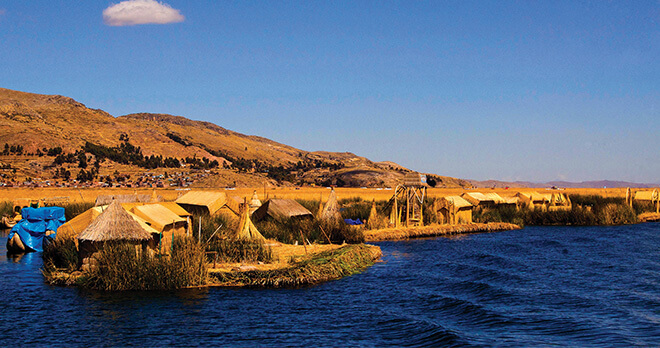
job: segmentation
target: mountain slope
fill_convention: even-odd
[[[36,153],[59,146],[66,153],[78,152],[88,142],[108,148],[118,148],[124,141],[138,148],[144,156],[157,156],[179,158],[206,158],[221,164],[199,184],[215,186],[232,184],[243,185],[259,185],[265,181],[287,181],[303,184],[342,184],[354,186],[395,186],[409,170],[391,162],[378,163],[351,153],[341,153],[321,151],[311,152],[302,150],[261,137],[238,133],[208,122],[191,120],[184,117],[164,114],[139,113],[115,117],[102,110],[92,109],[70,98],[57,95],[43,95],[16,91],[0,88],[0,144],[19,145],[23,147],[22,156],[0,156],[0,162],[10,163],[25,176],[48,178],[53,167],[53,157],[36,157]],[[104,160],[98,174],[117,171],[137,173],[147,171],[129,163],[121,165]],[[444,187],[470,186],[468,182],[452,178],[436,176]],[[80,171],[74,164],[65,164],[67,170]]]

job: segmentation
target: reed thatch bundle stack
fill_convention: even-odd
[[[324,206],[319,218],[326,221],[335,220],[340,220],[341,216],[339,212],[339,208],[335,191],[332,189],[328,198],[328,200]]]
[[[366,226],[369,229],[375,229],[381,227],[384,225],[382,221],[383,219],[378,212],[376,206],[375,199],[373,199],[371,208],[369,216],[367,221]]]
[[[243,240],[264,241],[265,239],[263,236],[254,225],[250,218],[250,208],[247,202],[247,198],[245,201],[240,207],[240,218],[238,226],[234,234],[231,238],[235,240]]]

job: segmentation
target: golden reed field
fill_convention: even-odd
[[[81,202],[94,202],[98,195],[129,194],[152,194],[154,189],[110,188],[84,188],[80,189],[62,188],[1,188],[0,193],[0,201],[11,201],[17,199],[37,199],[59,197],[68,197],[68,201],[72,203]],[[329,188],[315,188],[311,187],[299,188],[290,187],[266,188],[261,188],[211,189],[190,189],[194,190],[215,191],[225,192],[230,196],[246,197],[250,198],[255,190],[261,200],[267,198],[287,198],[309,200],[326,200],[330,192]],[[430,197],[441,197],[449,195],[459,195],[464,192],[495,192],[503,196],[513,196],[519,191],[553,192],[553,190],[525,188],[494,189],[482,188],[467,190],[459,188],[429,188],[426,194]],[[359,197],[365,200],[388,200],[393,194],[394,190],[367,188],[336,188],[337,198],[341,199]],[[585,188],[581,189],[567,189],[560,191],[567,194],[598,195],[605,197],[625,197],[626,188],[614,188],[600,189]],[[156,193],[161,196],[167,201],[172,201],[188,191],[172,189],[156,189]]]

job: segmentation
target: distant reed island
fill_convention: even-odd
[[[363,271],[378,261],[381,255],[379,247],[363,243],[369,242],[520,229],[527,225],[616,225],[660,220],[658,190],[623,190],[581,193],[567,192],[563,190],[479,192],[468,190],[430,195],[422,174],[413,174],[392,190],[345,189],[348,197],[338,199],[339,189],[273,189],[260,196],[256,190],[177,191],[165,190],[127,194],[107,189],[92,202],[83,200],[76,202],[62,190],[52,189],[49,195],[0,203],[4,224],[13,225],[8,242],[9,252],[43,251],[43,273],[47,283],[110,291],[133,290],[155,290],[213,286],[240,287],[281,287],[302,286],[337,279]],[[368,194],[377,194],[387,199],[370,198]],[[84,192],[76,191],[82,199]],[[54,205],[60,208],[41,208]]]

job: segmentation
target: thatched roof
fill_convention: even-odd
[[[515,196],[529,200],[533,202],[550,202],[552,199],[552,194],[541,194],[537,192],[532,191],[528,192],[518,192]]]
[[[452,196],[446,196],[442,198],[441,199],[440,203],[445,205],[449,204],[449,205],[453,204],[455,208],[461,208],[472,207],[473,205],[468,201],[460,196],[454,195]]]
[[[657,189],[652,191],[639,191],[635,192],[634,196],[634,200],[649,201],[655,201],[659,198]]]
[[[324,220],[341,219],[341,216],[339,212],[339,208],[335,191],[332,189],[329,196],[327,201],[318,219]]]
[[[140,225],[117,201],[113,201],[103,213],[102,213],[83,230],[77,238],[81,241],[91,241],[95,242],[128,240],[135,241],[141,241],[148,240],[152,238],[151,234],[144,229]]]
[[[158,204],[168,209],[177,215],[181,217],[188,217],[193,215],[187,211],[182,207],[175,202],[160,202]]]
[[[199,191],[190,191],[177,199],[176,203],[183,206],[191,206],[206,207],[210,214],[214,214],[227,203],[227,195],[223,192]]]
[[[302,217],[306,216],[313,217],[312,213],[293,199],[270,199],[262,204],[252,215],[252,219],[256,221],[262,220],[269,216],[276,219],[285,219],[295,217]]]
[[[502,197],[502,204],[517,204],[518,202],[518,197]]]
[[[162,201],[163,200],[162,196],[158,196],[154,199],[153,195],[147,194],[126,194],[124,195],[99,195],[96,200],[95,206],[99,206],[108,205],[114,200],[120,203],[148,203],[155,199],[158,201]]]
[[[58,228],[57,233],[57,237],[60,238],[68,237],[68,236],[76,238],[84,229],[102,213],[102,207],[94,207],[89,209],[73,218]]]
[[[143,219],[155,229],[161,232],[169,225],[173,225],[179,222],[186,222],[186,219],[181,217],[165,207],[159,204],[149,204],[147,205],[137,206],[132,209],[132,212],[139,217]]]
[[[466,192],[462,194],[461,193],[461,197],[467,200],[473,204],[476,205],[483,203],[488,203],[499,204],[503,202],[503,198],[496,193],[492,192],[488,193],[472,192]]]

